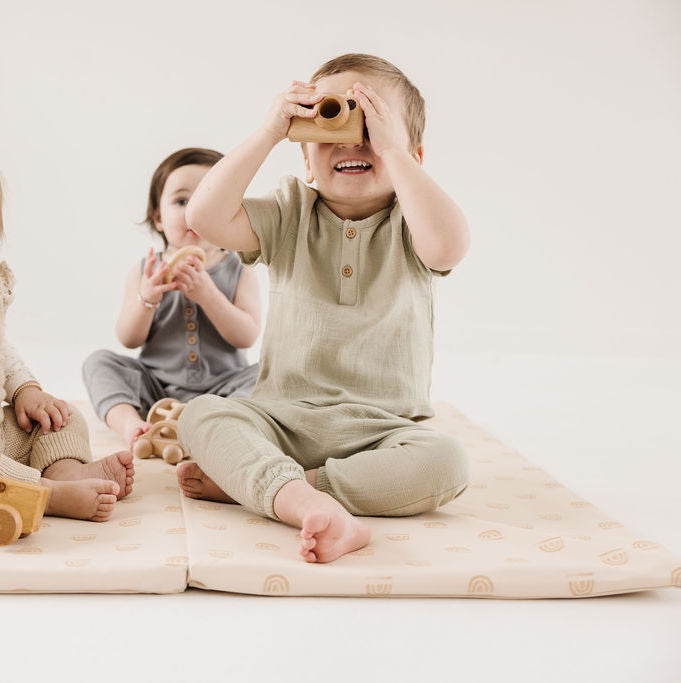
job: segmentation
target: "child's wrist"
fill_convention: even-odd
[[[137,293],[137,299],[140,304],[147,310],[155,310],[160,305],[160,301],[153,301],[148,299],[144,297],[140,290]]]
[[[20,385],[14,392],[10,402],[13,406],[15,404],[16,400],[23,391],[30,389],[35,389],[42,392],[42,387],[37,381],[31,380]]]
[[[265,122],[257,132],[257,134],[261,141],[270,148],[273,148],[286,137],[286,133],[282,135],[279,131],[272,130]]]

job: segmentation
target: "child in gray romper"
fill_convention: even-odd
[[[187,203],[198,183],[222,155],[211,150],[188,148],[174,153],[161,163],[152,177],[147,215],[149,227],[161,235],[166,245],[165,251],[154,255],[151,249],[147,258],[133,268],[127,279],[123,305],[116,327],[117,337],[128,348],[142,347],[138,359],[99,349],[88,357],[83,366],[83,378],[96,414],[131,444],[151,426],[145,421],[147,410],[159,399],[170,396],[184,402],[205,393],[223,396],[250,396],[257,377],[258,366],[248,364],[243,348],[251,346],[259,333],[259,292],[254,273],[245,270],[234,252],[225,252],[203,240],[187,226],[184,214]],[[168,268],[163,258],[188,245],[202,246],[207,256],[205,264],[193,257],[175,269],[171,283],[162,282]]]
[[[468,461],[456,440],[417,423],[433,414],[428,396],[433,348],[432,278],[446,274],[464,257],[469,241],[467,224],[456,204],[421,168],[424,103],[419,92],[399,69],[381,58],[350,53],[324,64],[307,83],[295,81],[277,98],[263,127],[213,167],[199,187],[188,209],[188,223],[209,241],[239,251],[244,263],[264,262],[270,270],[270,301],[258,382],[251,399],[204,396],[190,402],[179,419],[179,439],[196,462],[178,466],[178,477],[185,496],[237,502],[258,513],[300,527],[300,555],[308,562],[328,562],[368,544],[371,531],[358,515],[402,516],[432,510],[454,499],[468,486]],[[303,151],[308,183],[316,180],[316,190],[293,177],[286,178],[272,196],[260,199],[242,198],[252,178],[275,144],[286,137],[291,116],[312,117],[323,95],[349,92],[365,114],[366,131],[363,143],[304,143]]]

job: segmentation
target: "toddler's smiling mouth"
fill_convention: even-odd
[[[334,171],[341,173],[359,174],[368,172],[372,168],[371,164],[363,160],[355,159],[351,159],[349,160],[344,160],[334,165]]]

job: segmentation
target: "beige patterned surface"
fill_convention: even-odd
[[[276,595],[335,595],[380,596],[420,595],[501,598],[582,597],[642,590],[681,584],[681,560],[651,540],[638,538],[519,455],[495,440],[444,403],[430,426],[456,435],[468,449],[473,465],[473,483],[460,499],[434,513],[411,518],[387,519],[369,518],[374,538],[368,547],[327,565],[308,565],[297,557],[298,530],[252,514],[239,507],[180,498],[173,467],[158,459],[136,462],[135,491],[118,505],[110,522],[100,524],[45,517],[41,531],[0,550],[0,592],[181,592],[188,585],[223,591]],[[96,420],[88,405],[79,404],[89,421],[96,458],[120,449],[120,440]]]
[[[581,597],[643,590],[681,584],[681,560],[651,540],[638,538],[522,457],[482,431],[447,404],[439,404],[431,427],[456,435],[466,447],[474,465],[471,487],[456,501],[431,514],[410,518],[385,519],[368,518],[374,538],[368,547],[327,565],[309,565],[297,558],[298,531],[232,506],[182,499],[187,523],[191,586],[224,591],[278,595],[402,596],[407,595],[458,596],[497,598]]]
[[[103,523],[88,522],[51,517],[44,517],[40,531],[0,549],[0,592],[133,592],[166,593],[185,591],[187,576],[187,557],[184,521],[174,469],[159,459],[136,462],[136,479],[133,494],[118,502],[110,521]],[[122,445],[118,437],[99,422],[86,404],[78,403],[88,420],[95,458],[120,450]]]

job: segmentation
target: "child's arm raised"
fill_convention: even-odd
[[[466,220],[456,203],[427,174],[416,159],[408,150],[409,141],[405,138],[406,130],[399,118],[399,113],[391,111],[387,104],[371,87],[356,82],[354,91],[364,112],[372,148],[385,164],[397,196],[405,220],[411,233],[414,250],[424,264],[432,270],[447,271],[454,267],[464,256],[470,244],[470,236]]]
[[[154,272],[153,267],[157,258],[151,248],[141,274],[139,265],[135,265],[127,276],[125,287],[123,304],[116,325],[116,334],[120,342],[127,348],[136,348],[142,345],[147,339],[156,308],[160,302],[164,293],[177,287],[174,282],[163,284],[163,277],[167,270],[167,265],[164,261]]]
[[[245,192],[256,173],[274,146],[286,137],[292,116],[313,117],[316,113],[316,108],[309,109],[300,105],[314,105],[322,99],[322,95],[317,95],[313,84],[294,81],[286,91],[277,96],[262,127],[212,167],[204,177],[191,198],[186,210],[187,223],[192,229],[209,242],[226,249],[237,251],[256,251],[261,247],[242,204]]]

